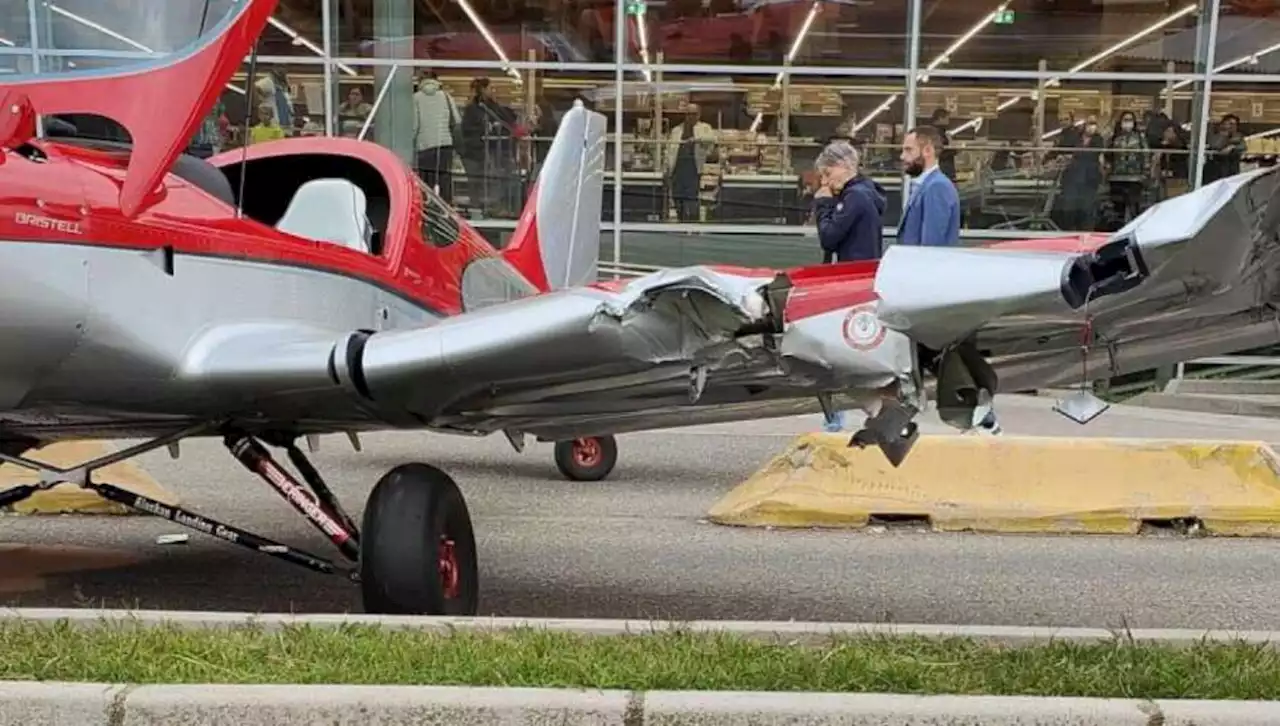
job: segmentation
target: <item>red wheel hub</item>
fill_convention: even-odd
[[[577,464],[583,467],[591,467],[597,465],[601,460],[603,455],[601,446],[598,440],[594,438],[582,438],[573,440],[573,450],[574,458]]]
[[[454,541],[443,535],[440,541],[438,560],[438,567],[442,585],[444,597],[448,599],[454,599],[458,597],[460,588],[459,580],[460,576]]]

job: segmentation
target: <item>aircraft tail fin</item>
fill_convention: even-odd
[[[509,243],[503,250],[502,256],[535,286],[544,291],[589,284],[597,280],[604,167],[606,154],[606,117],[575,102],[575,106],[565,113]]]

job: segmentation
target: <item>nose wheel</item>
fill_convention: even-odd
[[[565,478],[576,481],[600,481],[611,473],[617,462],[617,446],[615,438],[610,436],[584,437],[555,443],[554,457],[557,467]]]

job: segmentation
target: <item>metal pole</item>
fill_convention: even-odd
[[[326,136],[334,136],[334,119],[336,112],[333,84],[333,60],[332,35],[336,29],[332,22],[332,6],[339,0],[322,0],[322,30],[323,36],[322,49],[325,60],[323,67],[323,82],[324,132]],[[248,79],[251,83],[255,79]]]
[[[615,0],[615,95],[615,104],[613,136],[614,161],[613,210],[613,255],[614,279],[620,279],[619,267],[621,259],[622,230],[621,232],[623,174],[622,169],[621,131],[623,123],[623,64],[626,60],[627,15],[624,0]]]
[[[358,135],[358,140],[364,140],[373,120],[377,114],[396,74],[400,66],[398,64],[391,67],[381,87]]]
[[[1205,154],[1211,105],[1210,95],[1212,86],[1212,76],[1216,61],[1216,47],[1220,6],[1220,0],[1209,0],[1209,26],[1205,64],[1202,76],[1203,78],[1198,123],[1196,127],[1195,149],[1193,158],[1195,167],[1192,189],[1198,189],[1202,185]]]
[[[31,54],[32,72],[37,75],[41,72],[39,36],[38,31],[39,26],[36,5],[36,0],[28,0],[28,10]],[[37,111],[35,120],[37,138],[43,138],[44,132],[42,117]]]
[[[913,126],[916,115],[920,36],[921,32],[921,17],[923,0],[909,0],[909,23],[908,76],[906,80],[903,125],[904,136]],[[905,214],[908,202],[909,177],[903,171],[900,175],[901,181],[901,213]]]

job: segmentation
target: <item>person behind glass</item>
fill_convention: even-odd
[[[1064,133],[1060,148],[1065,147],[1067,142],[1071,142],[1074,148],[1062,148],[1069,155],[1061,180],[1060,223],[1063,229],[1078,231],[1094,231],[1096,224],[1096,212],[1099,189],[1103,180],[1102,155],[1105,149],[1105,144],[1099,130],[1096,118],[1089,115],[1081,129],[1069,137]]]
[[[477,205],[489,216],[510,201],[504,193],[511,188],[511,171],[514,161],[514,150],[509,143],[516,118],[514,111],[496,101],[488,78],[480,77],[473,80],[471,85],[473,93],[471,101],[463,112],[461,154],[468,181],[468,188],[473,207]]]
[[[1246,150],[1247,143],[1239,129],[1239,118],[1233,114],[1226,114],[1222,118],[1211,137],[1207,140],[1203,177],[1204,184],[1240,173],[1242,158]]]
[[[1175,124],[1164,125],[1158,146],[1158,169],[1161,183],[1160,193],[1163,200],[1186,193],[1189,189],[1189,161],[1188,146]]]
[[[434,72],[429,70],[423,73],[414,96],[414,134],[418,172],[424,183],[436,191],[446,204],[452,205],[453,182],[452,177],[454,142],[453,131],[461,122],[462,118],[448,90],[443,88]]]
[[[701,175],[708,155],[714,144],[715,136],[712,127],[700,119],[700,107],[696,104],[691,103],[687,105],[683,122],[673,126],[669,134],[665,159],[668,183],[680,222],[700,222],[700,198]]]
[[[1154,176],[1155,160],[1148,155],[1148,146],[1145,135],[1137,126],[1135,113],[1127,110],[1120,114],[1114,129],[1107,154],[1108,177],[1111,198],[1122,227],[1141,212],[1143,188]]]
[[[932,114],[930,123],[937,131],[940,142],[937,155],[939,168],[946,177],[954,183],[956,179],[956,169],[955,162],[956,152],[950,148],[949,130],[951,123],[950,113],[944,108],[938,108]]]
[[[904,137],[900,159],[908,176],[912,177],[908,187],[908,202],[897,230],[897,240],[899,244],[923,246],[953,246],[959,244],[960,206],[958,192],[952,181],[939,170],[938,155],[943,143],[935,126],[925,125],[912,130]]]
[[[814,204],[814,217],[824,258],[837,262],[879,259],[883,252],[883,215],[888,198],[883,187],[859,171],[859,155],[855,147],[847,141],[836,141],[823,148],[814,163],[819,177]],[[830,432],[843,430],[846,426],[847,412],[837,410],[833,416],[824,417],[824,429]]]
[[[276,120],[275,108],[268,104],[261,104],[257,110],[257,123],[250,127],[249,139],[250,143],[261,143],[285,138],[285,131]]]

